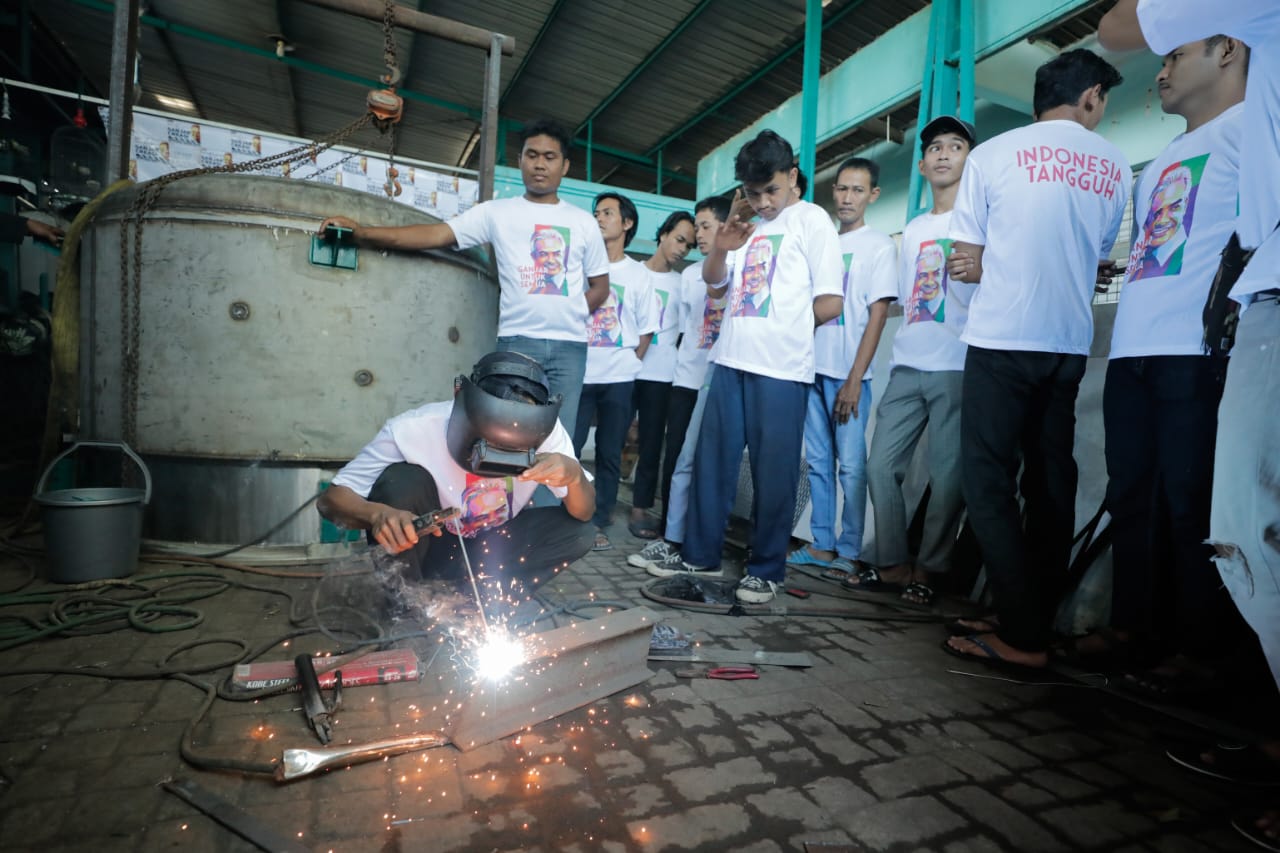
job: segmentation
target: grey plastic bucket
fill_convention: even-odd
[[[83,441],[74,444],[51,462],[42,475],[36,489],[35,501],[41,504],[48,566],[47,580],[58,583],[79,583],[88,581],[126,577],[135,571],[139,555],[144,512],[151,495],[151,475],[142,460],[124,442]],[[80,448],[88,446],[119,448],[141,468],[145,489],[114,487],[82,487],[45,491],[47,480],[57,464]]]

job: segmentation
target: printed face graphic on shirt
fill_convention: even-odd
[[[588,331],[588,345],[595,347],[619,347],[623,346],[620,315],[623,308],[625,293],[625,287],[621,285],[611,284],[609,295],[599,308],[590,315]]]
[[[466,486],[461,498],[462,516],[446,524],[451,533],[472,537],[484,530],[502,525],[510,520],[514,486],[512,478],[483,478],[467,473]]]
[[[770,309],[772,280],[776,267],[776,259],[783,235],[769,235],[752,238],[745,256],[740,287],[734,289],[732,317],[767,317]]]
[[[945,299],[948,282],[946,268],[946,258],[950,251],[952,240],[931,240],[921,243],[918,251],[912,290],[905,312],[908,324],[925,321],[945,322]]]
[[[659,303],[659,329],[665,328],[665,314],[669,300],[669,292],[655,288],[655,294]],[[663,342],[660,340],[660,333],[655,333],[652,339],[653,345],[658,345]]]
[[[569,245],[569,230],[559,226],[538,225],[531,236],[530,251],[533,262],[532,267],[522,269],[523,279],[530,294],[553,295],[568,295],[565,265],[565,258]]]
[[[1200,180],[1209,155],[1205,155],[1171,164],[1160,176],[1151,197],[1140,237],[1135,241],[1129,260],[1129,281],[1175,275],[1181,272],[1185,244],[1190,235]]]
[[[727,295],[717,298],[705,297],[703,315],[697,347],[701,349],[710,349],[718,340],[728,299]]]
[[[851,266],[853,255],[849,253],[842,255],[842,265],[843,269],[842,282],[842,297],[847,301],[849,297],[848,287],[851,274]],[[828,321],[822,324],[823,327],[830,326],[843,326],[845,323],[843,309],[840,314]]]

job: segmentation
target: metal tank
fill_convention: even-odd
[[[355,270],[326,265],[325,245],[314,251],[312,237],[323,216],[337,213],[367,224],[406,225],[440,221],[404,205],[355,190],[279,178],[209,174],[177,181],[166,188],[143,222],[136,449],[146,458],[155,483],[143,534],[153,541],[231,545],[253,541],[313,495],[396,413],[452,395],[452,380],[496,344],[498,286],[490,261],[480,252],[391,253],[360,247]],[[118,440],[122,431],[121,225],[139,190],[136,186],[110,196],[86,233],[82,248],[80,437]],[[338,535],[309,507],[263,541],[278,555],[321,555]]]

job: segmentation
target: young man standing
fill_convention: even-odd
[[[808,392],[804,440],[812,504],[811,523],[813,542],[789,554],[787,563],[828,567],[834,574],[847,579],[861,555],[866,508],[866,427],[871,405],[872,362],[887,318],[888,303],[896,297],[896,247],[891,237],[865,225],[866,209],[879,198],[879,165],[869,159],[856,157],[845,160],[838,168],[833,188],[843,265],[844,303],[842,314],[816,328],[814,339],[816,377]],[[840,536],[836,536],[837,478],[843,495]]]
[[[638,214],[633,202],[618,193],[606,192],[595,197],[595,218],[609,255],[609,296],[589,317],[587,365],[573,440],[576,455],[580,456],[594,417],[596,424],[595,456],[596,468],[596,510],[592,520],[597,528],[594,550],[607,550],[612,547],[606,532],[616,501],[620,472],[621,452],[631,420],[633,385],[658,324],[652,280],[645,266],[624,253],[637,230]]]
[[[1235,227],[1243,105],[1247,76],[1248,49],[1238,40],[1217,36],[1177,47],[1165,56],[1156,83],[1164,112],[1185,118],[1188,126],[1144,170],[1134,190],[1134,239],[1115,321],[1104,395],[1105,444],[1114,563],[1112,631],[1098,634],[1100,642],[1076,641],[1077,650],[1086,654],[1140,638],[1166,648],[1171,657],[1153,670],[1128,676],[1130,686],[1161,697],[1215,684],[1211,664],[1235,653],[1240,635],[1232,629],[1238,617],[1213,565],[1208,539],[1218,406],[1227,370],[1226,358],[1204,355],[1201,314],[1224,247]],[[1171,591],[1168,619],[1157,619],[1156,587]]]
[[[680,301],[683,322],[668,412],[666,441],[667,449],[663,465],[663,538],[656,539],[639,552],[628,557],[628,564],[659,577],[684,571],[680,549],[684,536],[695,450],[700,429],[718,340],[727,302],[727,295],[711,296],[702,275],[703,261],[699,260],[685,268],[681,275]],[[710,252],[717,232],[729,214],[730,201],[722,196],[711,196],[697,203],[694,216],[697,248],[705,256]]]
[[[608,259],[598,228],[588,213],[558,198],[559,184],[568,172],[569,135],[550,121],[538,121],[525,125],[520,135],[522,146],[520,166],[525,188],[523,196],[482,202],[448,223],[394,227],[363,226],[346,217],[328,217],[320,224],[320,234],[331,225],[351,229],[357,242],[371,246],[407,251],[447,248],[465,249],[487,243],[492,244],[498,270],[501,295],[497,344],[499,350],[521,352],[537,360],[547,373],[552,393],[563,396],[562,423],[572,435],[585,371],[587,316],[602,304],[609,292]]]
[[[648,515],[660,486],[660,464],[677,359],[677,342],[682,326],[681,274],[673,270],[673,265],[682,262],[695,243],[695,218],[685,211],[678,211],[669,215],[657,232],[655,253],[643,263],[653,280],[659,328],[653,337],[634,385],[633,405],[638,418],[638,451],[629,531],[638,538],[653,539],[661,535],[661,530]],[[669,478],[661,481],[664,511]]]
[[[754,493],[750,558],[735,594],[742,603],[769,603],[784,575],[798,483],[807,391],[814,378],[814,328],[842,314],[842,271],[838,236],[825,210],[800,198],[792,146],[773,131],[765,130],[738,152],[734,176],[743,183],[725,224],[719,230],[702,269],[709,296],[729,295],[704,420],[697,444],[688,531],[683,553],[686,571],[719,574],[725,529],[737,484],[743,448],[749,451]]]
[[[951,223],[951,238],[956,241],[948,266],[952,280],[982,283],[973,298],[963,339],[968,345],[963,382],[961,448],[964,495],[973,529],[980,545],[998,616],[994,629],[948,640],[945,650],[968,659],[1000,659],[1025,666],[1046,667],[1057,580],[1065,574],[1073,535],[1077,471],[1073,456],[1075,403],[1093,333],[1092,300],[1099,262],[1108,256],[1123,215],[1132,176],[1121,151],[1094,132],[1105,112],[1107,93],[1122,80],[1115,68],[1091,52],[1073,49],[1037,69],[1034,96],[1035,123],[1000,135],[973,150],[966,163]],[[1027,526],[1017,500],[1019,466]]]
[[[1218,570],[1237,607],[1257,635],[1276,683],[1280,687],[1280,538],[1275,533],[1280,506],[1280,375],[1276,359],[1280,346],[1280,174],[1280,6],[1269,0],[1240,0],[1227,4],[1204,0],[1120,0],[1100,23],[1099,38],[1109,49],[1132,49],[1147,45],[1162,55],[1187,42],[1223,33],[1250,46],[1250,70],[1241,121],[1239,209],[1236,230],[1241,247],[1255,251],[1229,296],[1246,309],[1239,322],[1219,412],[1210,531]],[[1271,807],[1233,820],[1236,829],[1262,849],[1280,850],[1280,800],[1272,799]],[[1280,729],[1273,728],[1260,751],[1273,779],[1280,779]],[[1233,757],[1222,750],[1210,750],[1186,765],[1221,777],[1221,765]]]
[[[929,121],[920,134],[922,157],[917,167],[931,188],[933,207],[908,223],[903,233],[897,296],[903,308],[903,319],[894,339],[890,378],[879,406],[868,462],[869,491],[874,510],[876,551],[880,568],[868,568],[847,583],[851,586],[903,588],[902,599],[914,604],[931,605],[935,595],[932,577],[948,569],[963,510],[960,470],[960,425],[961,395],[966,346],[960,339],[975,285],[950,281],[945,264],[953,243],[948,237],[955,201],[966,159],[977,138],[973,125],[950,115]],[[913,559],[908,550],[908,522],[902,488],[911,459],[925,428],[929,427],[928,454],[929,494],[919,552]]]

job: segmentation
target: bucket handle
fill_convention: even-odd
[[[44,493],[46,483],[53,470],[59,462],[73,453],[79,448],[84,446],[118,448],[132,459],[142,472],[145,486],[143,504],[149,504],[152,485],[149,470],[141,458],[125,442],[85,440],[76,442],[69,448],[57,456],[44,471],[36,487],[36,494]]]

